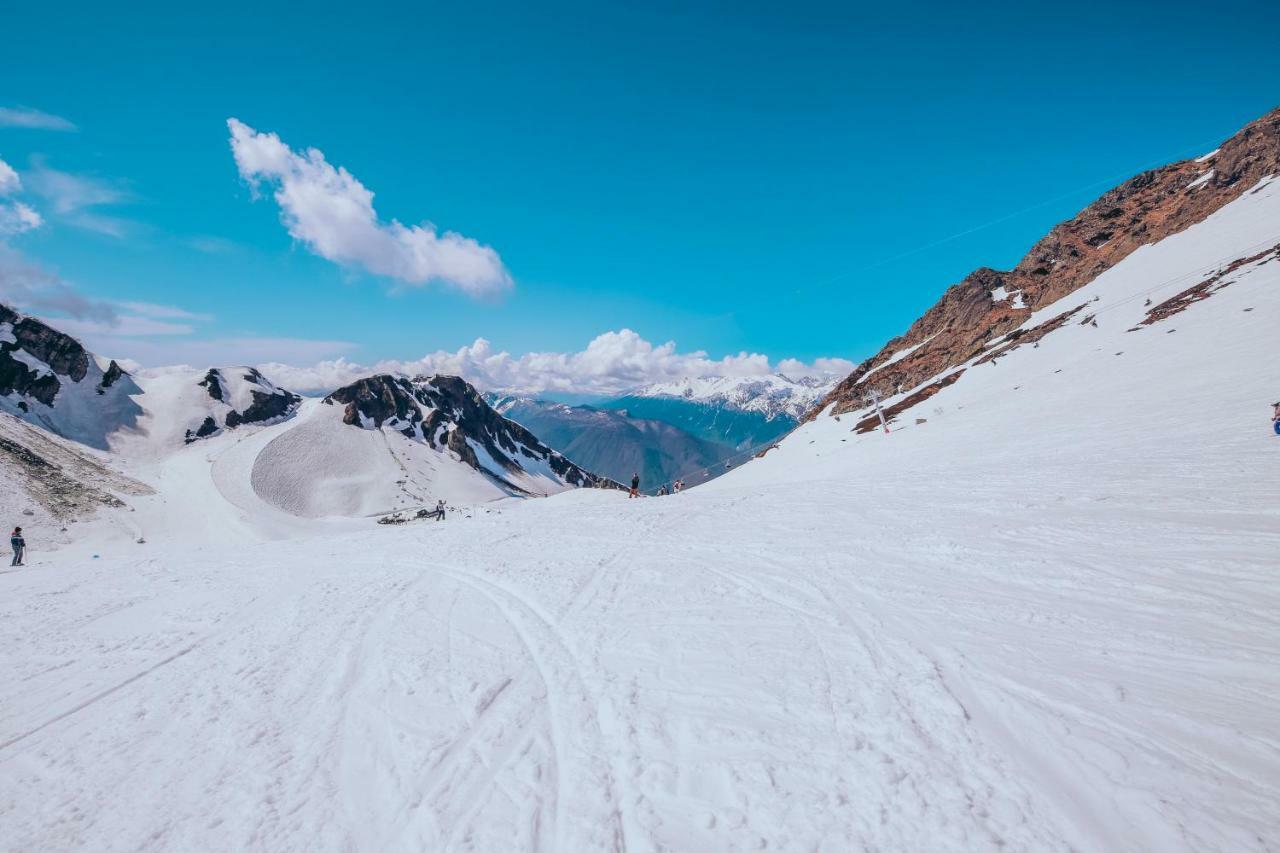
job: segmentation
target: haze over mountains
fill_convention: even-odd
[[[1269,850],[1280,829],[1280,758],[1273,703],[1280,690],[1276,435],[1267,419],[1279,394],[1273,362],[1280,307],[1280,109],[1246,126],[1214,152],[1135,176],[1050,232],[1011,272],[978,269],[834,388],[775,377],[740,380],[693,378],[583,408],[485,395],[462,377],[373,374],[305,400],[253,367],[204,366],[129,374],[47,323],[7,308],[0,317],[0,488],[29,531],[36,565],[7,574],[0,602],[0,752],[0,837],[17,849],[510,849]],[[737,452],[752,459],[680,496],[630,501],[584,456],[661,475]],[[439,498],[451,505],[445,523],[407,520]],[[882,394],[888,435],[863,395]]]

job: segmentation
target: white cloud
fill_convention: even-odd
[[[118,238],[126,235],[134,223],[124,218],[100,212],[97,208],[125,203],[133,199],[133,194],[118,182],[91,175],[71,173],[49,167],[40,158],[34,158],[34,167],[25,173],[26,183],[30,190],[45,200],[60,220],[77,227]]]
[[[274,133],[261,133],[232,117],[227,123],[231,133],[230,144],[240,176],[256,189],[264,183],[274,187],[274,197],[281,209],[281,218],[290,235],[320,256],[335,263],[363,268],[370,273],[416,286],[443,281],[473,296],[490,295],[508,289],[513,282],[495,249],[451,231],[439,232],[429,223],[407,226],[396,220],[381,223],[373,206],[373,194],[345,169],[327,163],[322,152],[313,148],[297,154]]]
[[[15,201],[7,204],[0,204],[0,236],[17,234],[32,230],[39,227],[43,224],[43,219],[36,211],[24,203]]]
[[[460,375],[483,389],[532,393],[614,394],[646,384],[695,376],[749,376],[783,372],[795,379],[807,376],[834,377],[846,375],[855,365],[843,359],[819,359],[810,365],[791,358],[774,365],[766,355],[745,352],[712,360],[704,351],[678,352],[674,341],[656,346],[629,329],[597,335],[583,350],[571,353],[535,352],[516,356],[495,349],[483,338],[452,352],[441,350],[412,361],[382,361],[367,366],[340,358],[302,367],[279,363],[260,364],[261,370],[281,385],[301,392],[325,392],[372,373],[443,374]]]
[[[183,336],[193,334],[196,330],[193,325],[186,323],[176,323],[140,316],[123,314],[115,318],[110,322],[99,322],[91,320],[79,320],[71,318],[56,318],[48,321],[61,331],[83,340],[94,339],[145,336]]]
[[[28,311],[47,312],[105,323],[114,323],[118,317],[116,310],[110,303],[92,299],[81,294],[71,285],[55,274],[32,262],[0,240],[0,301]]]
[[[77,129],[73,123],[64,118],[38,110],[26,108],[0,108],[0,127],[69,131],[73,131]]]
[[[155,319],[192,321],[193,322],[205,322],[213,319],[211,315],[193,312],[176,306],[136,301],[122,301],[116,303],[120,308],[132,314]]]
[[[96,334],[86,334],[82,339],[89,348],[100,355],[127,360],[132,364],[152,367],[181,364],[203,367],[218,365],[258,364],[282,361],[302,363],[336,358],[357,348],[354,342],[285,337],[249,336],[203,338],[175,336],[135,337],[113,335],[108,327]]]
[[[11,195],[21,190],[22,186],[20,178],[17,172],[3,160],[0,158],[0,195]]]
[[[0,237],[22,233],[40,227],[44,222],[39,213],[25,203],[16,201],[0,203]],[[21,180],[17,172],[4,161],[0,159],[0,197],[15,195],[23,189]]]

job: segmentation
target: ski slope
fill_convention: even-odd
[[[851,433],[856,417],[819,417],[762,459],[682,495],[633,501],[613,492],[580,489],[542,500],[478,504],[443,521],[382,528],[357,521],[274,515],[229,507],[248,464],[208,462],[197,502],[235,517],[233,537],[218,522],[140,546],[86,541],[48,555],[33,546],[33,567],[0,578],[0,844],[10,850],[1079,850],[1274,851],[1280,836],[1280,583],[1280,443],[1267,420],[1280,385],[1273,361],[1280,300],[1280,259],[1242,265],[1225,288],[1165,320],[1129,333],[1149,308],[1280,235],[1280,185],[1266,184],[1185,233],[1140,251],[1030,324],[1087,302],[1098,324],[1069,325],[965,376],[901,418],[891,435]],[[167,476],[193,483],[223,436]]]

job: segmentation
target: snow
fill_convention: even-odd
[[[1195,158],[1194,162],[1205,162],[1216,156],[1221,149],[1215,149],[1199,157]]]
[[[22,349],[14,349],[9,352],[11,357],[25,366],[38,377],[45,376],[53,376],[54,373],[47,363],[39,359]]]
[[[991,292],[991,298],[993,302],[1001,302],[1012,298],[1011,307],[1021,309],[1026,307],[1021,290],[1010,291],[1002,285]]]
[[[873,374],[882,369],[898,362],[912,354],[933,339],[937,335],[931,335],[916,344],[894,352],[888,359],[865,374],[860,381],[864,381]]]
[[[631,501],[612,491],[574,490],[542,500],[470,504],[444,521],[380,528],[365,520],[295,516],[264,500],[317,491],[314,506],[327,513],[342,490],[311,480],[257,490],[254,472],[317,467],[305,453],[309,424],[328,442],[334,408],[310,400],[292,422],[215,437],[132,467],[160,492],[131,502],[148,544],[92,533],[54,552],[30,529],[32,568],[0,574],[0,838],[14,850],[1046,850],[1267,850],[1280,832],[1280,740],[1277,736],[1280,488],[1268,405],[1279,396],[1269,364],[1280,307],[1280,260],[1259,261],[1226,277],[1232,284],[1171,318],[1129,333],[1147,309],[1232,261],[1280,241],[1280,186],[1264,186],[1180,235],[1139,250],[1080,291],[1034,312],[1030,326],[1088,301],[1099,326],[1070,324],[989,364],[978,365],[884,433],[853,434],[851,417],[819,417],[761,459],[678,496]],[[415,469],[448,457],[410,455],[423,444],[347,428]],[[393,469],[365,447],[330,447],[359,456],[343,476],[381,477]]]
[[[1201,175],[1187,185],[1185,189],[1189,190],[1194,189],[1206,183],[1213,178],[1217,171],[1211,168],[1210,170]]]
[[[783,413],[798,419],[808,412],[836,383],[836,379],[824,380],[808,377],[797,380],[778,374],[766,374],[741,377],[727,376],[688,377],[682,379],[645,386],[629,392],[628,396],[680,398],[691,401],[727,406],[743,411],[759,412],[771,417]]]

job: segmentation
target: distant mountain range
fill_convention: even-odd
[[[497,411],[528,428],[570,458],[589,469],[622,482],[629,482],[633,474],[639,474],[644,489],[651,490],[682,476],[695,483],[705,480],[705,476],[695,478],[697,473],[715,469],[733,454],[733,450],[723,444],[699,438],[680,428],[656,419],[633,418],[625,411],[616,411],[588,406],[576,406],[527,398],[498,396],[491,398]]]
[[[699,377],[645,386],[592,406],[572,405],[513,395],[489,394],[488,398],[498,411],[529,428],[567,456],[588,468],[625,482],[638,472],[646,492],[682,478],[689,486],[712,479],[787,433],[835,383],[808,378],[795,380],[779,375],[743,377]]]

